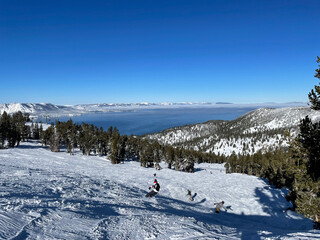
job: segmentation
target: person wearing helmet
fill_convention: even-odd
[[[224,201],[222,201],[218,203],[214,203],[215,206],[216,204],[216,208],[215,212],[218,213],[219,213],[221,208],[225,208],[224,209],[226,212],[227,210],[224,206]]]
[[[156,195],[159,191],[160,189],[160,185],[156,179],[155,178],[154,183],[150,188],[149,186],[149,190],[152,189],[149,193],[146,194],[146,197],[152,197]]]

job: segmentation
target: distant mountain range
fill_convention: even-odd
[[[243,107],[253,107],[257,108],[268,107],[277,107],[306,106],[306,103],[301,102],[287,103],[269,103],[247,104],[237,104],[222,102],[213,103],[207,102],[193,103],[195,102],[163,103],[153,103],[143,102],[141,103],[115,103],[93,104],[65,105],[56,105],[49,103],[18,103],[0,104],[0,112],[1,114],[5,111],[10,114],[15,112],[20,111],[24,113],[29,113],[32,118],[47,116],[53,117],[68,116],[75,116],[77,115],[94,113],[132,111],[143,109],[162,108],[171,108],[194,107],[211,107],[209,108],[217,107],[215,108],[224,107],[232,108]]]
[[[251,154],[255,153],[259,150],[265,151],[279,147],[288,147],[288,141],[285,132],[290,132],[292,136],[297,134],[299,129],[298,127],[301,119],[308,115],[312,121],[320,121],[320,112],[312,110],[308,107],[292,107],[288,108],[261,108],[248,113],[232,121],[216,120],[198,124],[189,125],[168,129],[159,133],[146,135],[145,138],[158,140],[161,144],[169,145],[208,152],[213,152],[217,154],[229,156],[233,152],[237,154]]]

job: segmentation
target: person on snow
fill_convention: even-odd
[[[156,195],[159,191],[160,190],[160,186],[157,180],[155,178],[154,183],[150,188],[149,186],[149,190],[152,189],[149,193],[146,194],[146,197],[152,197]]]
[[[225,208],[224,209],[226,212],[227,210],[224,206],[224,201],[218,203],[214,203],[215,206],[216,204],[216,208],[215,212],[218,213],[219,213],[221,208]]]
[[[191,192],[188,188],[187,192],[187,196],[189,196],[190,201],[193,201],[194,200],[192,196]]]
[[[316,214],[313,222],[313,229],[315,229],[320,230],[320,222],[317,215]]]

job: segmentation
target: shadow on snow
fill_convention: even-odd
[[[167,216],[182,217],[188,217],[194,219],[196,224],[203,223],[207,230],[212,232],[212,238],[216,232],[219,234],[224,234],[223,227],[235,229],[236,233],[236,238],[247,239],[259,239],[262,237],[277,237],[300,231],[305,232],[312,229],[312,221],[307,219],[293,219],[283,212],[285,204],[281,192],[263,188],[255,188],[255,194],[261,204],[266,216],[254,215],[235,214],[229,211],[218,214],[214,214],[212,210],[200,205],[206,201],[205,198],[199,201],[190,202],[172,198],[161,195],[161,191],[156,197],[155,203],[144,197],[146,191],[106,180],[101,181],[87,177],[81,179],[79,176],[57,175],[58,182],[49,181],[36,188],[28,188],[25,184],[20,186],[9,185],[9,194],[0,198],[1,201],[8,201],[14,203],[14,199],[31,200],[36,199],[40,199],[42,203],[24,204],[19,210],[26,213],[30,210],[36,210],[43,217],[48,216],[52,210],[68,211],[78,215],[84,218],[91,218],[104,220],[111,217],[124,216],[117,211],[119,208],[137,210],[141,216],[148,213],[144,211],[151,211],[154,213],[163,214]],[[20,232],[14,239],[24,239],[37,223],[36,219],[23,229]],[[63,192],[53,192],[49,185],[60,185],[62,186]],[[123,194],[124,199],[131,199],[124,202],[119,201],[111,202],[118,198],[119,194]],[[99,200],[94,200],[95,197],[99,197]],[[76,206],[78,207],[69,208],[68,206]],[[71,195],[64,195],[69,192]],[[52,203],[57,203],[56,206]]]

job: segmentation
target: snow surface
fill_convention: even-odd
[[[105,157],[93,156],[83,156],[78,152],[71,156],[65,152],[53,153],[36,142],[22,143],[19,148],[0,150],[0,239],[166,239],[295,239],[320,239],[320,231],[312,230],[312,221],[293,212],[283,211],[291,205],[284,200],[285,190],[274,189],[262,179],[252,176],[237,174],[226,174],[223,165],[215,164],[197,164],[195,173],[179,172],[167,169],[164,163],[160,163],[163,169],[159,171],[149,168],[141,168],[138,162],[127,162],[113,166]],[[161,187],[159,194],[155,198],[149,199],[144,197],[153,181],[155,172]],[[214,213],[214,203],[224,199],[228,212]],[[187,196],[187,189],[190,189],[195,200],[191,202]]]

